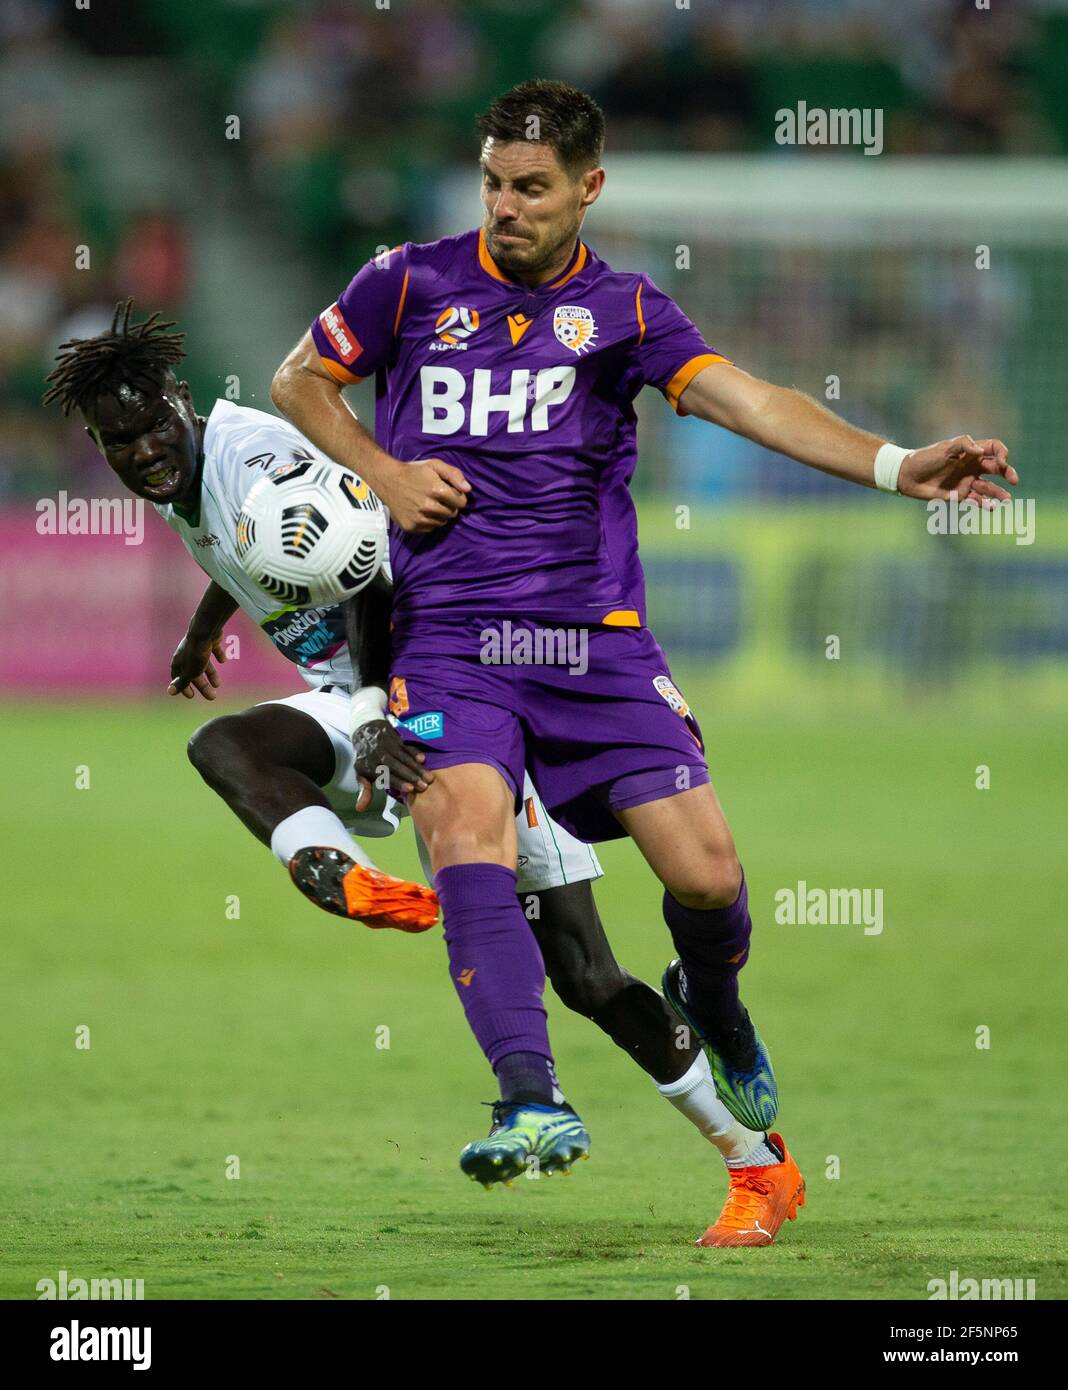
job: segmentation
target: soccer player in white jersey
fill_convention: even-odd
[[[350,704],[357,688],[385,684],[388,673],[388,578],[383,574],[350,603],[308,608],[281,608],[246,575],[236,554],[236,521],[251,485],[268,469],[312,461],[322,456],[285,419],[218,399],[207,419],[197,417],[187,385],[170,379],[150,384],[153,362],[182,357],[181,336],[155,319],[131,326],[129,301],[117,308],[112,334],[75,344],[68,363],[93,384],[94,404],[86,412],[89,433],[126,486],[154,505],[210,581],[172,663],[170,693],[214,697],[219,681],[216,663],[224,662],[223,625],[241,607],[299,670],[309,690],[210,722],[194,735],[189,748],[191,761],[258,839],[269,844],[301,890],[322,908],[372,925],[421,932],[437,923],[437,902],[432,890],[379,872],[354,837],[388,837],[407,811],[388,792],[358,778],[350,738]],[[521,890],[527,894],[601,875],[594,851],[551,823],[530,784],[520,829],[527,863]],[[367,706],[378,737],[364,744],[398,779],[398,790],[422,782],[420,765],[384,720],[385,695]]]

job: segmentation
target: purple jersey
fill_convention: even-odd
[[[460,468],[472,486],[466,508],[455,520],[429,534],[407,535],[394,525],[390,539],[397,627],[433,625],[463,614],[509,615],[590,625],[639,626],[645,623],[644,579],[638,557],[636,513],[628,488],[636,464],[636,417],[632,402],[643,385],[657,386],[678,411],[680,395],[703,366],[728,360],[708,347],[695,325],[644,275],[613,271],[580,241],[570,267],[554,281],[532,289],[502,273],[490,256],[480,231],[425,244],[406,244],[369,262],[311,328],[323,365],[344,384],[376,376],[376,438],[381,446],[403,461],[437,456]]]

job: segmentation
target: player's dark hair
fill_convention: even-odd
[[[489,138],[502,143],[529,140],[550,145],[563,165],[573,177],[597,166],[600,162],[604,146],[605,122],[602,110],[592,97],[563,82],[545,79],[532,79],[519,84],[500,96],[476,119],[477,129],[482,140]]]
[[[141,323],[130,323],[134,300],[129,298],[116,305],[110,330],[91,338],[70,340],[60,345],[56,366],[45,380],[51,385],[42,398],[45,405],[58,400],[67,416],[76,408],[85,411],[101,396],[116,393],[122,382],[149,391],[157,390],[169,371],[184,358],[184,333],[171,333],[176,323],[162,320],[158,311]]]

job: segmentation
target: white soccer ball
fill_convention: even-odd
[[[320,606],[339,602],[359,592],[370,582],[388,554],[388,519],[385,509],[366,483],[352,471],[322,459],[296,459],[268,470],[249,490],[236,523],[236,548],[240,562],[249,578],[279,604],[299,607]]]

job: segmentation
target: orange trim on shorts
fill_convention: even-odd
[[[538,823],[538,818],[533,797],[527,798],[525,803],[527,823],[528,827],[532,829],[537,827]]]
[[[600,620],[602,625],[622,627],[641,627],[639,616],[636,610],[612,610]]]
[[[687,414],[680,407],[681,396],[694,377],[708,365],[722,362],[731,365],[730,360],[719,354],[710,353],[697,356],[691,359],[680,368],[663,389],[668,402],[678,414]]]
[[[642,286],[640,281],[636,293],[636,314],[639,327],[639,332],[638,345],[642,343],[646,329],[646,326],[642,312],[641,305],[641,294]]]

